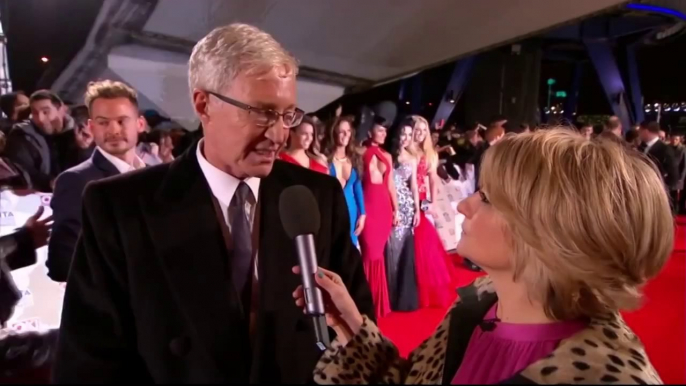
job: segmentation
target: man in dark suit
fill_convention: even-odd
[[[642,124],[639,130],[639,134],[643,143],[638,149],[650,157],[656,165],[660,172],[666,187],[670,195],[673,209],[676,209],[677,204],[673,192],[677,190],[677,186],[679,181],[678,162],[671,147],[660,140],[660,127],[658,122],[651,122],[646,124]]]
[[[298,262],[293,243],[282,228],[278,207],[281,191],[292,185],[305,185],[315,194],[321,214],[321,228],[315,239],[320,266],[339,273],[363,313],[373,316],[373,307],[360,256],[350,240],[347,208],[340,184],[333,178],[296,166],[274,160],[288,137],[289,128],[298,125],[304,113],[295,107],[297,62],[269,35],[249,25],[235,24],[215,29],[197,43],[189,60],[189,80],[194,108],[204,128],[204,138],[173,162],[92,183],[85,190],[82,235],[76,250],[66,291],[54,377],[57,383],[149,382],[166,383],[308,383],[321,353],[317,348],[311,319],[293,304],[292,294],[301,280],[290,271]]]
[[[137,135],[145,129],[144,122],[138,111],[138,100],[136,91],[123,83],[105,80],[89,84],[86,94],[86,101],[90,114],[87,128],[93,136],[97,147],[91,158],[59,175],[56,181],[51,204],[54,220],[53,232],[49,244],[47,261],[48,275],[53,281],[66,282],[78,236],[81,230],[82,196],[86,185],[91,182],[144,167],[144,164],[136,154]]]

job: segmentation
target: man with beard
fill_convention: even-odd
[[[73,122],[67,113],[67,108],[58,96],[47,90],[40,90],[33,93],[30,98],[30,105],[31,119],[16,124],[7,135],[7,142],[5,152],[5,156],[28,173],[33,188],[42,192],[51,192],[53,187],[55,177],[59,174],[59,161],[60,141],[55,139],[61,134],[71,129]]]
[[[135,153],[138,134],[144,130],[144,120],[140,115],[138,109],[138,100],[136,91],[123,83],[105,80],[90,83],[85,96],[85,102],[89,110],[88,131],[92,133],[96,148],[90,159],[60,174],[57,179],[51,205],[55,222],[49,244],[47,264],[49,277],[56,282],[66,282],[77,239],[81,229],[82,197],[86,185],[90,182],[141,168],[146,166]]]
[[[297,62],[271,35],[246,24],[233,24],[215,29],[197,43],[189,59],[189,87],[192,104],[204,130],[204,138],[172,162],[92,183],[85,189],[82,233],[75,251],[67,285],[53,379],[57,383],[272,383],[298,384],[312,382],[313,370],[322,353],[316,340],[312,319],[292,304],[292,294],[302,281],[291,271],[299,262],[293,243],[283,228],[279,212],[279,196],[288,187],[301,184],[313,192],[322,216],[318,234],[314,236],[319,266],[338,273],[362,312],[373,317],[373,306],[360,255],[351,240],[348,209],[340,184],[335,178],[275,159],[287,139],[289,130],[301,123],[304,113],[296,107]]]

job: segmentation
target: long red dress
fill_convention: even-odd
[[[391,233],[393,218],[391,197],[388,185],[388,179],[393,167],[378,146],[369,146],[363,155],[364,171],[362,179],[362,184],[364,195],[364,202],[367,216],[365,226],[359,238],[364,269],[371,290],[377,317],[382,317],[391,312],[389,298],[385,267],[385,257],[384,252],[386,243]],[[386,166],[382,184],[376,184],[372,182],[370,174],[370,164],[374,156]]]
[[[414,229],[415,239],[415,265],[420,307],[424,308],[431,307],[447,307],[455,300],[455,289],[452,285],[453,267],[450,263],[450,258],[444,248],[438,232],[426,216],[424,212],[420,210],[420,224]],[[425,156],[421,156],[417,169],[417,178],[420,202],[427,199],[428,188],[427,183],[428,167]]]
[[[312,159],[310,159],[309,169],[315,171],[325,174],[328,174],[328,169],[327,167]],[[279,155],[279,158],[284,161],[295,164],[301,166],[305,167],[301,164],[294,158],[285,152],[281,152]]]

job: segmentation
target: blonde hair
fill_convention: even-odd
[[[434,147],[431,137],[430,126],[428,122],[424,117],[417,115],[410,115],[409,118],[412,121],[413,137],[412,147],[419,147],[419,148],[426,158],[426,161],[428,165],[428,169],[436,169],[438,165],[438,155]],[[422,144],[418,146],[414,141],[414,132],[420,124],[424,124],[426,126],[427,134]],[[419,158],[422,154],[416,154],[416,152],[412,152]]]
[[[236,23],[214,29],[196,44],[189,59],[189,89],[192,97],[193,89],[201,89],[220,93],[239,73],[256,74],[265,73],[276,67],[282,67],[286,72],[286,76],[296,76],[298,72],[298,64],[295,58],[289,53],[269,34],[251,25]]]
[[[90,111],[94,101],[98,99],[107,99],[126,98],[138,109],[138,95],[135,89],[122,82],[109,80],[102,80],[100,81],[95,81],[89,82],[84,98],[84,103]]]
[[[503,216],[513,250],[514,280],[525,284],[531,297],[543,304],[548,317],[558,320],[567,320],[582,317],[599,317],[621,309],[633,309],[641,303],[641,286],[660,272],[673,248],[674,224],[669,202],[662,180],[654,164],[642,154],[605,139],[587,140],[574,130],[554,129],[516,135],[508,134],[485,153],[480,176],[483,191],[493,207]]]

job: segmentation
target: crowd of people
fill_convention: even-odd
[[[2,185],[52,193],[53,229],[47,245],[49,277],[67,284],[55,375],[56,382],[146,381],[169,382],[267,382],[304,383],[312,377],[319,383],[372,382],[412,383],[583,382],[660,382],[640,343],[624,323],[618,311],[638,305],[640,287],[660,272],[673,246],[673,211],[683,210],[684,151],[680,136],[667,137],[653,121],[623,136],[620,121],[614,116],[597,135],[592,128],[508,128],[505,116],[460,132],[454,125],[433,126],[419,114],[389,119],[377,115],[363,142],[357,142],[355,118],[339,113],[325,122],[294,107],[297,63],[271,36],[251,26],[236,24],[216,29],[196,45],[188,65],[193,106],[202,128],[191,133],[150,112],[141,114],[136,90],[122,82],[106,80],[90,82],[82,105],[70,107],[52,92],[43,89],[28,96],[18,92],[2,96],[3,126],[0,165]],[[298,308],[305,305],[301,289],[282,271],[297,260],[278,220],[275,203],[284,187],[301,183],[313,191],[323,216],[317,247],[324,251],[315,280],[329,296],[327,321],[338,338],[322,358],[312,343],[309,321],[289,302],[292,290]],[[393,311],[411,311],[424,307],[447,307],[455,301],[456,268],[437,232],[437,205],[441,184],[465,179],[471,172],[476,179],[472,194],[456,208],[465,220],[457,250],[470,269],[485,271],[486,277],[461,290],[460,297],[435,334],[405,360],[376,328],[375,321]],[[565,363],[569,351],[589,361]]]
[[[292,127],[286,144],[278,156],[281,160],[335,177],[344,191],[350,222],[350,238],[361,253],[367,278],[372,291],[377,316],[382,317],[393,311],[409,311],[431,307],[447,307],[453,298],[456,269],[434,226],[439,217],[433,205],[442,184],[463,180],[472,167],[475,181],[472,191],[478,190],[481,165],[484,153],[508,132],[526,133],[542,129],[524,124],[516,130],[509,129],[507,117],[496,116],[485,126],[476,123],[463,132],[452,124],[430,128],[429,121],[417,114],[391,121],[377,115],[365,141],[357,143],[355,116],[341,115],[340,108],[334,117],[324,122],[313,114],[305,115],[299,125]],[[122,129],[119,133],[99,135],[87,122],[93,117],[93,125],[108,126],[107,120],[93,114],[93,103],[68,107],[54,93],[40,89],[29,97],[20,92],[2,95],[4,114],[2,141],[3,180],[16,187],[54,193],[51,205],[56,219],[48,257],[49,276],[55,281],[66,282],[71,259],[80,230],[81,196],[87,182],[142,168],[172,161],[202,135],[202,130],[191,134],[153,111],[146,111],[140,119],[135,111],[127,112],[129,118],[119,120]],[[658,167],[672,199],[673,210],[683,212],[685,195],[681,193],[686,175],[686,152],[679,135],[667,136],[657,122],[646,122],[624,133],[618,118],[612,116],[601,129],[580,123],[578,130],[587,139],[598,137],[613,138],[650,155]],[[99,98],[126,98],[136,110],[138,103],[136,91],[121,82],[103,81],[92,83],[88,91],[93,102]],[[466,268],[477,271],[481,269],[468,259],[463,259]],[[126,145],[121,149],[111,147],[112,142]],[[455,227],[454,221],[442,225]],[[460,235],[460,229],[450,233]]]

